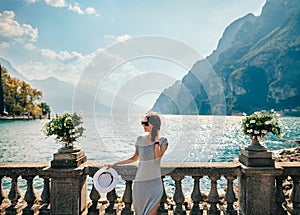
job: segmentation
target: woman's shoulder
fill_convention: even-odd
[[[163,145],[168,143],[168,139],[165,137],[160,137],[160,144]]]
[[[136,144],[140,144],[144,142],[145,138],[144,136],[138,136],[136,142]]]

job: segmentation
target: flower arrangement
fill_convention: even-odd
[[[70,114],[72,113],[65,113],[61,116],[57,116],[44,124],[42,130],[45,136],[49,136],[56,135],[56,141],[59,142],[63,142],[67,148],[67,146],[73,146],[73,142],[83,135],[83,131],[86,130],[81,126],[82,122],[82,116],[76,113]]]
[[[281,123],[279,119],[279,114],[278,114],[272,109],[269,113],[265,110],[259,111],[261,112],[256,112],[251,115],[245,117],[242,121],[242,125],[243,133],[247,135],[252,139],[259,141],[262,141],[264,137],[265,136],[269,133],[271,133],[275,135],[280,136],[282,135]]]

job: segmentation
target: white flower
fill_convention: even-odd
[[[257,130],[254,130],[254,134],[259,134],[261,133]]]
[[[272,123],[270,121],[266,121],[265,124],[266,125],[268,125]]]
[[[256,120],[250,120],[250,124],[252,124],[256,123]]]

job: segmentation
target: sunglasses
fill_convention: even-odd
[[[143,121],[142,120],[141,125],[149,126],[149,122],[147,121]]]

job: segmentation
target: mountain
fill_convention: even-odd
[[[22,80],[26,82],[28,81],[28,79],[20,73],[13,67],[9,61],[5,59],[0,57],[0,62],[1,66],[2,66],[7,69],[8,72],[9,70],[9,75],[13,77],[18,78],[20,80]]]
[[[144,107],[131,103],[130,101],[118,96],[104,90],[99,91],[97,83],[94,85],[90,82],[86,83],[82,86],[80,86],[80,82],[76,85],[63,81],[56,79],[58,78],[50,77],[45,79],[39,80],[29,80],[14,68],[8,60],[0,58],[0,62],[3,67],[7,69],[9,75],[13,77],[17,78],[26,82],[32,87],[37,89],[43,92],[43,96],[42,101],[47,103],[50,106],[52,114],[61,113],[68,111],[81,111],[85,114],[96,113],[94,114],[109,113],[127,113],[129,106],[132,112],[137,113],[142,113],[146,112]],[[85,100],[90,97],[90,100]],[[88,80],[93,80],[89,78]]]
[[[72,103],[74,88],[74,86],[66,82],[62,81],[59,80],[53,77],[51,77],[46,79],[40,80],[31,80],[29,81],[30,85],[42,91],[43,93],[43,101],[45,101],[51,108],[52,113],[62,113],[65,111],[71,111],[72,109]]]
[[[49,78],[42,80],[29,80],[14,68],[9,61],[3,58],[0,58],[0,62],[3,67],[7,70],[9,75],[30,84],[30,86],[39,90],[43,92],[43,102],[46,102],[51,108],[52,113],[61,113],[65,111],[71,111],[72,105],[72,97],[74,89],[74,86],[66,82],[61,81],[55,78]]]
[[[182,80],[175,83],[169,88],[164,90],[155,103],[151,110],[167,114],[233,114],[237,112],[251,113],[258,110],[265,109],[272,109],[281,110],[292,115],[300,113],[300,89],[298,86],[300,82],[300,22],[300,1],[296,0],[268,0],[264,6],[260,16],[256,16],[249,14],[237,20],[228,26],[220,39],[216,50],[208,57],[195,63],[187,75],[184,76]]]

